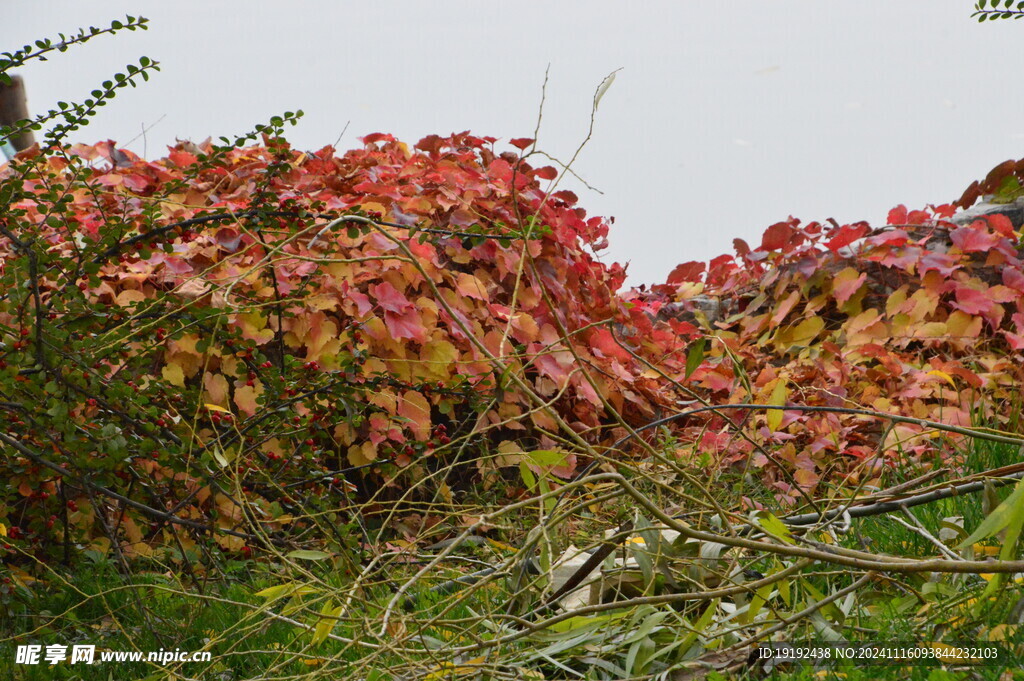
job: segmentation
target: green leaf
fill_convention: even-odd
[[[959,544],[958,548],[965,548],[994,535],[1006,527],[1024,513],[1024,479],[1018,482],[1010,496],[992,511],[968,538]]]
[[[265,599],[269,601],[276,599],[289,594],[295,591],[299,588],[299,585],[295,583],[287,583],[283,584],[272,586],[255,593],[254,595]]]
[[[535,478],[526,461],[520,461],[519,468],[521,477],[528,490],[533,490],[537,484],[536,476]]]
[[[553,624],[548,627],[549,630],[557,633],[578,632],[587,627],[597,628],[597,627],[613,621],[621,619],[630,613],[626,608],[595,616],[576,616]]]
[[[295,559],[315,561],[330,558],[331,554],[319,551],[311,550],[294,550],[285,555],[286,557]]]
[[[689,378],[695,370],[699,367],[703,360],[707,341],[707,337],[702,337],[693,343],[687,353],[685,371],[685,378]]]
[[[567,453],[555,450],[533,450],[535,451],[525,452],[524,456],[537,466],[548,467],[566,466],[567,462]]]
[[[343,610],[343,606],[334,606],[332,601],[328,600],[323,606],[320,611],[322,617],[315,627],[312,639],[312,645],[316,646],[326,639],[337,623],[337,619]]]
[[[759,526],[772,536],[788,544],[795,544],[790,528],[776,516],[770,513],[764,512],[757,515],[754,520]]]

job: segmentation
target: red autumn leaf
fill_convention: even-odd
[[[907,224],[907,209],[902,203],[889,211],[887,219],[887,224],[892,225],[898,225]]]
[[[423,326],[420,312],[414,308],[403,312],[394,312],[389,310],[385,312],[385,323],[392,337],[396,339],[406,338],[421,343],[426,341],[426,331]]]
[[[579,200],[577,195],[573,192],[569,190],[559,190],[551,195],[552,197],[563,201],[570,206],[575,205]]]
[[[676,266],[668,276],[667,281],[668,284],[678,284],[684,282],[700,282],[706,267],[705,263],[696,261],[689,261]]]
[[[1024,335],[1017,334],[1006,330],[999,331],[1006,340],[1011,349],[1019,351],[1024,350]]]
[[[927,211],[919,210],[914,210],[909,213],[907,217],[907,223],[913,225],[921,225],[931,220],[931,216]]]
[[[869,226],[865,223],[858,223],[854,225],[844,225],[838,230],[833,233],[835,234],[826,244],[827,248],[836,254],[842,248],[867,235],[870,230]]]
[[[509,141],[509,144],[521,150],[525,150],[528,147],[533,144],[535,140],[531,138],[514,138]]]
[[[1019,269],[1011,268],[1004,268],[1002,271],[1002,280],[1004,285],[1024,294],[1024,274]]]
[[[176,166],[179,168],[184,168],[197,162],[197,155],[181,150],[172,149],[168,155],[169,160]]]
[[[724,282],[726,277],[736,268],[733,257],[725,254],[715,257],[709,262],[708,269],[708,273],[706,279],[709,284],[720,284]]]
[[[909,241],[909,235],[902,229],[895,229],[891,230],[887,230],[878,234],[868,238],[868,242],[872,245],[888,245],[901,246],[905,244]]]
[[[944,276],[950,276],[955,270],[961,268],[956,259],[948,254],[940,253],[928,252],[921,257],[919,263],[920,271],[923,273],[933,269]]]
[[[385,281],[379,284],[369,286],[369,293],[377,300],[379,305],[386,311],[394,313],[402,313],[414,307],[412,303],[390,283]]]
[[[535,170],[534,173],[536,177],[545,180],[554,180],[557,176],[557,170],[551,166],[545,166]]]
[[[738,256],[742,258],[749,254],[751,250],[749,246],[745,240],[736,237],[733,241],[733,246]]]
[[[1009,238],[1015,237],[1012,221],[1007,216],[999,213],[997,213],[986,216],[989,226],[997,233]]]
[[[594,331],[590,337],[590,343],[592,348],[602,356],[615,358],[621,362],[628,362],[632,358],[628,351],[621,346],[615,339],[609,329],[602,327]]]
[[[223,227],[218,229],[215,235],[215,239],[220,247],[229,252],[236,252],[241,242],[241,235],[234,227]]]
[[[437,153],[444,145],[444,140],[439,135],[431,134],[418,141],[414,146],[414,148],[432,153]]]
[[[778,222],[769,227],[764,233],[760,250],[770,251],[779,250],[785,247],[789,242],[794,233],[794,227],[788,222]]]
[[[990,231],[983,221],[977,221],[971,225],[959,227],[951,233],[951,239],[956,246],[966,253],[975,252],[982,252],[990,250],[999,242],[999,237]]]
[[[963,209],[966,209],[972,206],[982,194],[979,181],[974,181],[964,192],[960,198],[956,201],[956,205]]]
[[[987,314],[995,303],[984,292],[964,286],[958,286],[955,293],[956,301],[953,305],[964,312],[970,314]]]
[[[363,137],[359,138],[366,146],[380,141],[389,142],[394,142],[395,138],[391,135],[386,133],[372,133]]]

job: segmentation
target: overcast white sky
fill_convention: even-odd
[[[357,137],[382,130],[412,143],[428,134],[466,130],[507,139],[533,134],[545,68],[551,66],[539,146],[556,156],[569,158],[586,133],[593,90],[610,70],[624,68],[600,104],[594,136],[574,167],[601,195],[570,184],[590,213],[616,217],[607,258],[630,262],[631,282],[660,282],[677,263],[731,253],[735,236],[757,243],[766,226],[785,218],[881,221],[897,202],[916,208],[949,201],[1001,160],[1024,156],[1024,119],[1018,78],[1024,58],[1024,22],[977,23],[969,17],[974,0],[862,0],[851,2],[735,0],[731,2],[586,0],[557,2],[460,0],[353,2],[338,0],[152,1],[8,0],[0,34],[0,52],[88,25],[105,26],[127,13],[151,18],[151,30],[104,37],[23,71],[33,112],[43,112],[58,100],[83,100],[95,86],[143,55],[161,61],[162,71],[141,88],[125,90],[79,136],[77,141],[113,140],[153,159],[177,139],[239,134],[283,111],[303,109],[307,116],[287,135],[296,147],[311,149],[334,143],[348,122],[339,150],[358,145]]]

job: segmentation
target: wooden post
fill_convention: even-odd
[[[29,118],[24,82],[20,76],[12,76],[12,83],[8,85],[0,84],[0,126],[11,126],[18,122]],[[9,140],[9,141],[17,151],[21,151],[33,145],[35,141],[33,132],[29,130]]]

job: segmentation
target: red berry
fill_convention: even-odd
[[[69,510],[73,512],[77,511],[78,510],[77,503],[73,500],[69,500],[66,505],[68,509]]]
[[[22,328],[20,331],[20,335],[23,337],[28,337],[26,336],[30,335],[30,330],[27,328]]]
[[[310,438],[305,440],[305,444],[308,446],[313,446],[315,443],[314,439]]]

